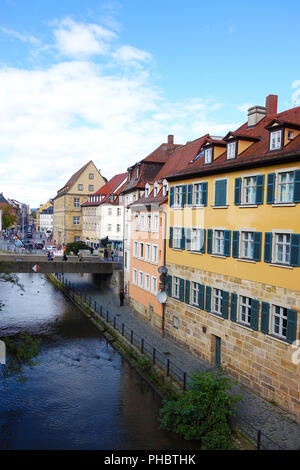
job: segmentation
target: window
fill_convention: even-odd
[[[80,207],[80,198],[74,198],[73,201],[73,207],[76,208]]]
[[[176,186],[175,189],[175,206],[181,207],[182,206],[183,198],[183,186]]]
[[[145,215],[142,213],[141,212],[140,219],[140,230],[144,230],[145,222]]]
[[[157,278],[154,276],[152,276],[152,292],[155,296],[157,293]]]
[[[156,245],[152,245],[152,262],[156,264],[157,264],[158,260],[158,246]]]
[[[138,282],[139,287],[143,287],[143,272],[141,271],[139,271]]]
[[[158,232],[159,226],[159,216],[158,214],[154,214],[153,217],[153,232]]]
[[[135,241],[133,243],[133,256],[136,257],[138,256],[138,243],[139,242]]]
[[[89,173],[89,179],[92,180],[94,179],[94,174],[93,173]]]
[[[282,132],[281,130],[277,131],[274,131],[270,133],[270,150],[276,150],[281,148]]]
[[[83,191],[83,185],[82,184],[78,184],[78,189],[79,191]]]
[[[80,217],[73,217],[73,225],[80,225]]]
[[[191,250],[200,252],[203,251],[204,245],[204,229],[198,229],[194,228],[192,229],[191,246]]]
[[[199,284],[194,282],[192,282],[192,288],[191,295],[192,293],[191,302],[192,304],[198,306],[199,304]]]
[[[180,278],[176,277],[174,277],[173,288],[173,297],[179,299],[180,295]]]
[[[118,207],[117,210],[117,216],[120,216],[121,214],[121,208]]]
[[[137,270],[135,269],[133,269],[133,284],[137,285]]]
[[[146,261],[150,261],[151,245],[147,243],[145,247],[145,259]]]
[[[277,202],[280,203],[286,203],[293,202],[294,196],[294,171],[290,172],[288,172],[278,173],[277,178]]]
[[[195,184],[194,187],[194,204],[197,205],[201,205],[202,203],[202,185],[201,183],[199,184]]]
[[[272,332],[273,334],[282,338],[286,339],[287,335],[287,309],[282,307],[273,305],[272,308]]]
[[[222,315],[222,305],[223,295],[222,290],[213,288],[213,312],[219,315]]]
[[[148,197],[150,192],[150,186],[148,185],[146,185],[145,190],[145,197]]]
[[[179,318],[175,316],[173,318],[173,327],[177,329],[179,328]]]
[[[108,215],[111,216],[112,214],[112,208],[108,208]]]
[[[226,206],[227,200],[227,181],[226,179],[224,180],[216,180],[215,183],[215,206]]]
[[[112,225],[110,224],[108,224],[108,231],[111,231],[112,229]]]
[[[290,264],[290,253],[291,235],[289,234],[288,234],[279,233],[275,234],[275,250],[274,257],[275,257],[274,261],[275,263],[284,264]]]
[[[234,159],[236,156],[236,141],[235,141],[227,144],[227,159]]]
[[[244,178],[244,189],[243,200],[243,204],[256,204],[256,176],[252,176],[254,177],[248,177]]]
[[[138,213],[135,213],[134,216],[134,229],[137,230],[138,230]]]
[[[155,184],[154,187],[154,197],[156,197],[158,193],[159,188],[157,184]]]
[[[151,229],[151,214],[147,214],[147,231],[150,231]]]
[[[121,228],[120,224],[117,224],[116,227],[116,231],[119,232],[120,232]]]
[[[174,228],[174,241],[173,245],[175,249],[176,248],[181,249],[181,243],[182,229],[180,228]]]
[[[241,249],[242,257],[245,258],[249,259],[253,259],[254,255],[254,233],[252,232],[242,232],[241,235]]]
[[[89,191],[93,191],[94,189],[94,185],[89,185]]]
[[[144,257],[144,244],[145,243],[141,242],[139,244],[139,257],[143,259]]]
[[[166,196],[168,191],[168,185],[167,181],[164,181],[163,184],[163,196]]]
[[[215,230],[214,235],[215,235],[214,240],[214,254],[224,255],[224,231],[222,230]]]
[[[252,299],[244,296],[240,296],[240,322],[246,325],[250,326],[251,324],[251,305]]]
[[[74,240],[75,242],[80,241],[80,236],[74,236]]]
[[[144,288],[149,291],[150,289],[150,278],[149,274],[145,274],[145,284]]]
[[[212,161],[212,147],[205,149],[204,156],[205,154],[205,164],[211,163]]]

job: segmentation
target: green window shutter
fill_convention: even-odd
[[[231,238],[231,231],[229,230],[225,230],[224,233],[224,256],[228,256],[229,258],[230,254]]]
[[[222,291],[222,317],[226,319],[228,319],[228,315],[229,297],[229,292],[225,291]]]
[[[202,187],[201,200],[201,204],[205,206],[207,206],[207,198],[208,188],[208,184],[209,183],[205,182],[203,184],[202,182]]]
[[[254,232],[253,235],[253,260],[257,261],[261,261],[261,251],[262,233],[260,232]]]
[[[210,286],[206,286],[205,304],[205,309],[207,312],[211,312],[211,288]]]
[[[219,181],[215,181],[215,206],[224,206],[226,205],[227,185],[227,180],[217,180]]]
[[[272,233],[270,232],[266,232],[265,234],[264,253],[264,262],[269,263],[271,263],[272,259]]]
[[[251,314],[250,323],[250,327],[255,330],[258,330],[259,310],[259,301],[255,300],[256,299],[251,299]]]
[[[261,307],[261,331],[266,334],[270,333],[269,332],[269,315],[270,307],[269,303],[265,302],[262,302]]]
[[[231,293],[231,302],[230,317],[231,321],[236,322],[237,318],[237,294],[233,293]]]
[[[173,246],[173,227],[170,227],[169,234],[169,247],[172,248]]]
[[[190,302],[190,282],[191,281],[187,280],[185,282],[185,303],[189,304]]]
[[[265,179],[264,175],[257,175],[256,178],[256,204],[259,205],[263,204],[264,200],[264,179]]]
[[[300,266],[300,235],[298,234],[291,234],[291,246],[290,261],[290,265],[295,267]]]
[[[174,187],[173,185],[170,189],[170,207],[173,207],[174,203]]]
[[[184,250],[185,248],[185,229],[183,228],[181,228],[181,249]]]
[[[288,309],[287,312],[287,334],[286,341],[290,343],[292,343],[296,340],[297,320],[297,312],[293,310]]]
[[[198,307],[203,310],[204,310],[204,285],[200,284],[199,283],[199,288],[198,303]]]
[[[188,187],[188,206],[192,206],[193,202],[193,184],[189,184]]]
[[[272,174],[268,174],[267,181],[267,204],[272,204],[274,203],[275,193],[275,173],[270,173]]]
[[[201,229],[201,236],[202,244],[200,248],[200,253],[205,253],[206,232],[205,229]]]
[[[181,206],[184,207],[186,204],[186,198],[187,194],[186,196],[187,189],[186,185],[183,185],[182,188],[182,202]]]
[[[232,256],[235,258],[239,258],[239,231],[233,231],[232,240]]]
[[[179,290],[179,300],[183,302],[184,302],[184,279],[181,279],[180,277]]]
[[[212,229],[208,229],[207,232],[207,252],[208,254],[212,254],[212,243],[213,231]]]
[[[294,197],[293,199],[295,203],[299,203],[300,201],[300,170],[296,170],[294,173]]]
[[[168,296],[171,297],[172,297],[172,276],[170,275],[168,275]]]
[[[188,228],[186,230],[186,250],[191,250],[191,230],[192,229]]]
[[[234,204],[236,205],[240,205],[241,203],[241,190],[242,178],[238,177],[240,178],[235,178],[235,185],[234,200]]]

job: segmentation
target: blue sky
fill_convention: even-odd
[[[298,24],[300,7],[298,1],[223,1],[203,2],[199,0],[129,0],[123,1],[69,0],[48,2],[40,0],[0,0],[0,153],[0,189],[5,196],[18,199],[35,207],[52,197],[74,172],[91,159],[108,179],[147,155],[172,133],[177,143],[184,143],[208,132],[214,135],[223,135],[246,121],[246,109],[254,104],[264,105],[267,94],[278,94],[280,111],[300,104],[300,68],[297,52],[300,34]]]

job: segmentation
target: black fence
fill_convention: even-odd
[[[154,365],[158,365],[161,369],[165,371],[166,375],[172,377],[181,387],[183,391],[188,390],[189,382],[193,378],[185,371],[184,371],[168,358],[166,354],[162,353],[145,339],[138,335],[134,330],[130,328],[115,315],[111,313],[90,296],[76,288],[76,285],[67,279],[61,274],[54,275],[62,282],[71,298],[76,295],[83,301],[98,315],[103,319],[133,345],[139,349]],[[232,423],[240,429],[251,441],[256,443],[257,450],[286,450],[259,429],[258,429],[238,414],[237,413]]]

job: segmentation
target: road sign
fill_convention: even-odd
[[[34,265],[32,269],[34,272],[38,272],[40,269],[41,268],[37,265]]]
[[[161,266],[158,268],[158,272],[161,274],[165,274],[169,271],[168,270],[165,266]]]
[[[159,291],[157,294],[156,299],[157,297],[158,302],[163,303],[165,303],[167,300],[167,296],[166,292],[162,291]]]

